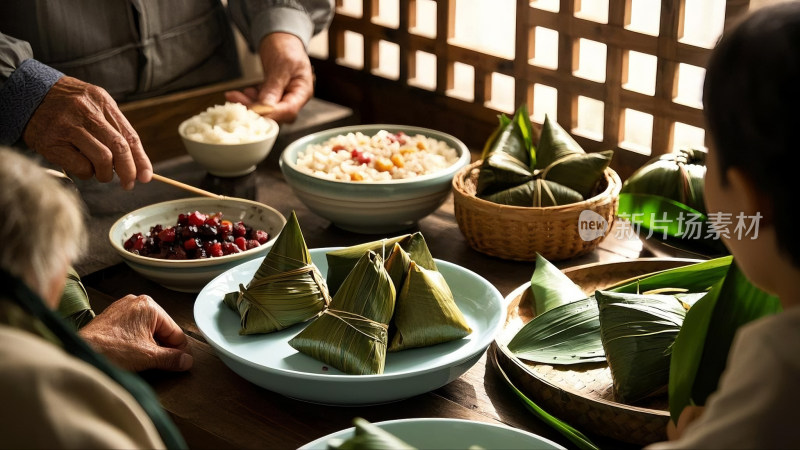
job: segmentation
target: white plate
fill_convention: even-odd
[[[297,351],[287,343],[308,324],[299,324],[271,334],[240,336],[240,316],[221,302],[224,294],[238,289],[239,284],[248,284],[262,260],[256,259],[227,270],[207,284],[198,295],[194,307],[195,322],[207,341],[216,351],[225,364],[242,377],[262,387],[293,398],[318,403],[340,405],[364,405],[390,402],[410,397],[436,389],[456,379],[478,361],[505,321],[506,310],[504,298],[494,286],[475,273],[449,262],[436,260],[437,267],[448,283],[458,304],[473,332],[465,338],[429,347],[406,350],[388,354],[383,375],[349,375]],[[334,248],[310,249],[312,259],[323,275],[327,274],[326,253]]]
[[[488,450],[495,449],[564,449],[564,447],[532,433],[502,425],[456,419],[418,418],[387,421],[374,424],[396,436],[410,445],[419,449],[445,449],[450,450],[467,449],[471,446],[477,446]],[[332,438],[347,439],[352,437],[354,428],[349,428],[322,437],[303,446],[298,450],[325,450],[327,442]]]

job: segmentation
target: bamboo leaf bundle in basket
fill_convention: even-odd
[[[582,212],[588,210],[596,213],[593,219],[602,221],[606,231],[610,230],[614,220],[621,180],[609,166],[614,151],[586,153],[568,133],[555,122],[546,117],[536,147],[526,134],[531,128],[527,111],[523,104],[511,120],[501,115],[499,127],[487,142],[481,159],[458,172],[453,181],[455,213],[459,227],[470,246],[483,253],[507,259],[529,261],[535,260],[537,251],[552,261],[566,259],[592,251],[606,235],[602,233],[587,239],[579,233],[579,219]]]

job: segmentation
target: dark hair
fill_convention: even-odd
[[[723,36],[711,55],[707,68],[704,89],[704,108],[707,126],[720,166],[722,183],[726,182],[726,170],[731,167],[739,168],[752,179],[760,194],[772,200],[770,223],[775,227],[778,242],[796,267],[800,267],[800,241],[793,236],[794,228],[790,214],[798,201],[798,177],[795,173],[800,169],[800,2],[788,2],[756,10]]]

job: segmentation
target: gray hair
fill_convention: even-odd
[[[68,190],[54,177],[32,160],[8,148],[0,147],[0,236],[0,267],[25,281],[33,291],[43,295],[55,276],[59,275],[65,264],[70,264],[80,256],[86,241],[84,222],[84,209],[75,192]]]

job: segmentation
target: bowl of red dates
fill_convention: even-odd
[[[285,217],[278,211],[264,204],[250,200],[233,198],[219,199],[198,197],[163,202],[143,207],[127,214],[116,221],[109,231],[109,238],[112,246],[129,266],[141,275],[170,289],[183,292],[198,292],[210,281],[223,272],[241,263],[265,256],[286,222]]]

